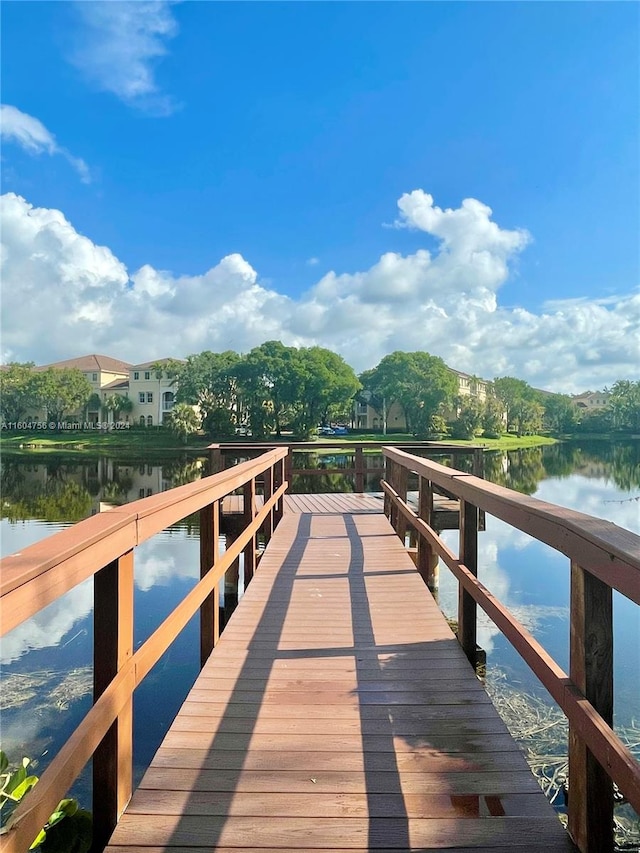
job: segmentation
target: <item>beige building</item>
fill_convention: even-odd
[[[572,402],[578,409],[591,411],[605,408],[608,404],[610,397],[610,393],[603,391],[594,392],[588,391],[572,397]]]
[[[386,420],[386,429],[402,431],[406,429],[406,422],[403,408],[396,400],[386,401],[382,411],[379,411],[366,403],[360,402],[355,402],[353,423],[355,428],[369,430],[384,430]],[[489,381],[448,368],[458,381],[458,395],[476,397],[484,403],[488,395],[490,385]],[[444,418],[451,420],[456,417],[456,411],[444,411]]]
[[[85,412],[70,413],[70,419],[96,424],[120,422],[152,427],[163,424],[174,405],[176,389],[168,365],[178,360],[165,358],[134,365],[103,355],[93,354],[35,367],[34,370],[41,371],[51,368],[60,369],[70,368],[80,370],[88,380],[95,392]],[[131,402],[131,410],[115,412],[104,404],[113,396],[128,398]],[[33,420],[46,420],[46,412],[32,413]]]
[[[155,426],[164,424],[174,405],[176,389],[171,372],[166,369],[167,365],[178,360],[165,358],[130,366],[127,391],[129,398],[133,404],[133,408],[130,418],[133,423],[146,426]]]

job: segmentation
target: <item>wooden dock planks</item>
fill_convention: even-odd
[[[453,848],[458,851],[515,849],[520,853],[574,849],[397,537],[381,513],[373,512],[361,495],[335,497],[360,502],[359,507],[337,500],[332,513],[326,494],[320,503],[291,503],[249,587],[160,748],[110,842],[108,853],[213,853],[330,850],[423,851]]]

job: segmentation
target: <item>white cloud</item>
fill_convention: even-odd
[[[497,296],[508,275],[510,265],[529,240],[524,231],[505,231],[492,221],[490,209],[476,200],[466,200],[458,210],[439,211],[425,192],[417,191],[400,199],[402,222],[418,224],[442,242],[433,252],[422,249],[409,255],[387,252],[367,269],[351,273],[329,272],[299,298],[291,298],[262,283],[255,269],[239,254],[228,255],[202,275],[178,276],[147,264],[131,274],[110,250],[79,234],[60,211],[36,208],[12,193],[2,197],[2,261],[5,358],[44,362],[88,352],[103,352],[136,362],[168,355],[181,356],[206,349],[244,351],[274,337],[290,345],[322,344],[340,353],[358,371],[375,365],[383,355],[395,349],[423,349],[440,356],[454,368],[490,378],[507,374],[520,376],[539,388],[575,392],[611,384],[616,378],[635,377],[640,357],[640,294],[627,294],[618,298],[571,300],[547,305],[541,313],[501,307]]]
[[[166,42],[177,34],[178,27],[171,10],[172,3],[165,0],[120,0],[116,3],[109,0],[96,0],[96,2],[76,2],[73,7],[83,24],[74,35],[74,46],[69,59],[86,77],[89,82],[100,90],[111,92],[129,105],[157,115],[167,115],[174,111],[175,105],[171,98],[160,91],[154,75],[156,63],[168,53]]]
[[[16,660],[29,650],[56,647],[65,635],[79,622],[85,619],[93,607],[93,584],[91,579],[73,588],[63,596],[57,599],[26,622],[19,625],[3,638],[0,662],[6,665]]]
[[[5,141],[14,142],[21,146],[24,150],[33,155],[38,155],[44,153],[51,155],[62,155],[75,169],[84,183],[89,183],[91,179],[89,168],[83,160],[72,155],[64,148],[58,145],[54,135],[37,119],[10,105],[0,105],[0,129],[2,137]]]
[[[315,257],[310,257],[305,263],[309,266],[314,266],[318,264],[319,262],[319,258]]]

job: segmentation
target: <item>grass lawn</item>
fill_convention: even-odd
[[[133,429],[106,432],[98,431],[86,431],[51,432],[45,431],[3,432],[0,441],[0,449],[5,450],[52,451],[68,450],[79,451],[93,451],[106,453],[116,450],[127,450],[138,451],[142,453],[158,451],[203,448],[210,444],[210,439],[203,436],[193,436],[186,445],[166,429]]]
[[[158,428],[149,430],[136,429],[106,432],[96,431],[78,432],[72,431],[56,433],[43,431],[21,432],[3,432],[0,441],[0,449],[7,451],[91,451],[102,453],[125,450],[143,453],[171,450],[193,450],[204,449],[212,442],[211,438],[203,436],[192,436],[186,445],[165,429]],[[525,436],[505,435],[498,439],[492,439],[480,437],[470,441],[444,439],[442,443],[463,446],[468,445],[483,446],[489,449],[516,449],[556,443],[556,439],[545,436]],[[376,433],[335,437],[320,437],[317,443],[330,444],[337,448],[364,442],[392,445],[418,441],[412,434],[400,434],[383,435]],[[252,444],[252,439],[236,437],[233,442]],[[332,453],[330,449],[318,452]],[[373,448],[367,452],[377,452]],[[273,437],[274,444],[279,441]]]
[[[548,436],[536,435],[519,437],[513,434],[507,434],[497,438],[476,437],[472,440],[466,440],[443,438],[439,443],[458,446],[479,446],[494,450],[510,450],[554,444],[558,439]],[[391,445],[402,443],[414,443],[418,441],[413,434],[399,434],[385,435],[377,434],[350,435],[338,438],[326,437],[319,439],[327,443],[334,442],[336,446],[342,446],[347,443],[376,442],[382,444]]]

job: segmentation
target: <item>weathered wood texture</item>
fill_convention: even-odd
[[[574,849],[407,554],[384,517],[358,496],[360,507],[330,512],[330,497],[305,496],[320,505],[316,514],[298,504],[298,512],[288,511],[261,559],[257,572],[144,777],[107,848],[109,853],[220,852],[333,850],[424,851],[453,847],[460,852],[509,848],[525,853]],[[337,502],[356,497],[338,495]]]

